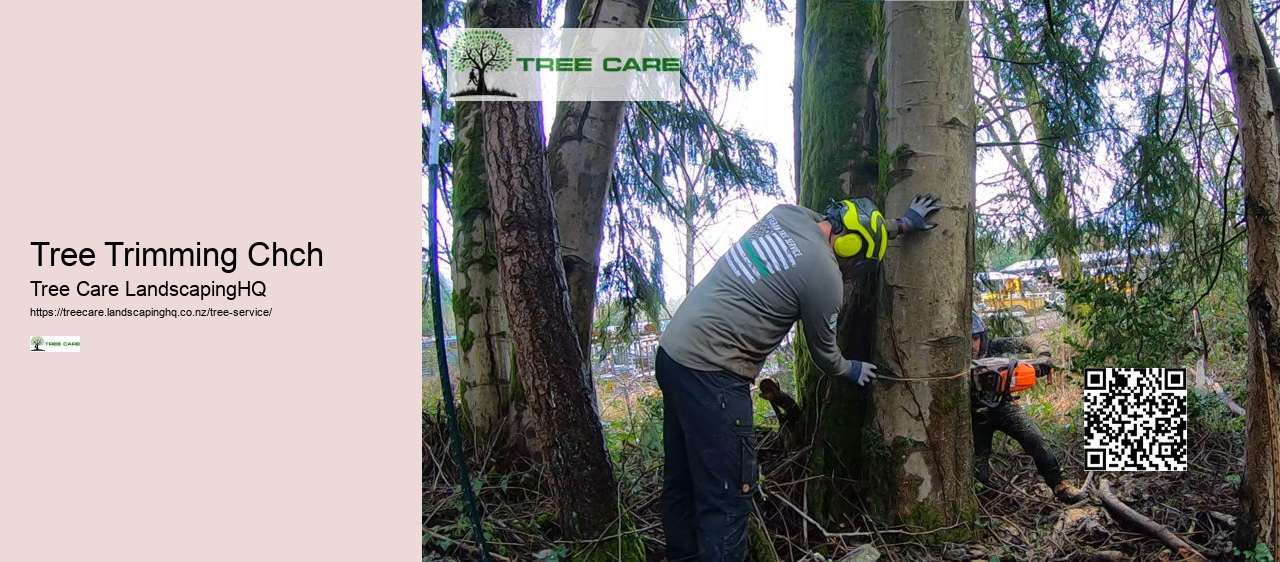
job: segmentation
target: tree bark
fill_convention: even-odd
[[[796,21],[794,29],[794,75],[792,88],[793,92],[793,159],[795,188],[797,202],[801,197],[801,104],[803,97],[803,86],[804,50],[806,23],[807,4],[806,0],[796,0]]]
[[[568,101],[559,103],[548,146],[551,186],[554,197],[564,269],[568,280],[569,296],[579,344],[585,357],[590,358],[592,327],[600,262],[599,258],[603,237],[603,224],[607,197],[611,182],[619,134],[627,103],[620,101]],[[653,4],[652,0],[587,0],[581,7],[582,27],[599,28],[638,28],[646,26]],[[567,6],[566,27],[569,13],[573,6]]]
[[[807,0],[803,39],[800,117],[799,204],[821,213],[830,201],[866,196],[879,202],[879,165],[881,152],[878,59],[881,45],[882,29],[878,4],[851,0]],[[861,435],[868,410],[863,392],[852,384],[826,376],[812,364],[802,330],[796,329],[796,381],[804,413],[802,433],[813,435],[814,445],[808,466],[824,478],[810,487],[808,510],[825,525],[836,529],[858,509],[853,501],[859,494],[856,484],[870,467],[863,464]],[[866,262],[854,269],[848,260],[842,261],[845,302],[839,317],[838,338],[846,357],[870,361],[875,323],[875,292],[879,275],[876,265]]]
[[[973,267],[973,226],[976,158],[974,96],[967,2],[884,2],[887,146],[908,148],[915,155],[901,165],[911,172],[886,196],[886,216],[902,216],[914,196],[931,191],[940,197],[944,208],[936,215],[937,229],[892,240],[883,261],[875,362],[892,375],[915,380],[881,383],[874,388],[875,421],[865,446],[879,468],[867,500],[874,517],[886,523],[935,530],[955,524],[972,522],[976,512],[973,496],[972,438],[968,386]]]
[[[454,290],[452,298],[459,349],[459,393],[464,416],[476,436],[484,437],[500,426],[511,404],[509,389],[512,374],[510,368],[511,342],[498,274],[494,226],[490,209],[483,146],[484,134],[480,102],[462,102],[455,105],[455,130],[452,204],[453,210],[453,260],[451,273]],[[467,21],[468,27],[478,27],[482,22],[475,16]]]
[[[1271,101],[1273,110],[1280,107],[1280,73],[1272,51],[1261,28],[1261,25],[1255,17],[1253,26],[1257,37],[1265,66],[1265,73],[1267,81],[1269,97]]]
[[[1243,157],[1247,247],[1247,299],[1249,326],[1248,350],[1245,466],[1240,491],[1242,517],[1237,528],[1236,544],[1242,550],[1253,550],[1257,543],[1266,543],[1274,553],[1280,551],[1280,139],[1277,134],[1275,109],[1267,83],[1266,68],[1255,27],[1255,18],[1249,0],[1215,0],[1215,13],[1232,79]]]
[[[521,382],[537,431],[531,439],[540,456],[562,531],[570,538],[579,540],[619,534],[617,483],[605,444],[602,427],[591,402],[590,365],[581,352],[571,315],[566,282],[557,236],[543,133],[540,102],[483,102],[485,158],[491,204],[497,227],[498,262]],[[538,27],[538,6],[529,0],[472,0],[467,11],[477,10],[494,27]],[[632,539],[616,539],[627,545],[625,559],[642,559],[641,544]],[[616,551],[601,544],[600,552],[611,553]]]

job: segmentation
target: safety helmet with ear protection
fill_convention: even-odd
[[[889,237],[885,218],[872,201],[866,198],[833,202],[827,209],[826,218],[832,224],[833,232],[837,237],[833,244],[836,254],[843,258],[860,258],[881,260],[885,253]]]

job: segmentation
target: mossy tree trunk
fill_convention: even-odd
[[[808,0],[805,4],[802,50],[799,119],[800,175],[799,204],[821,212],[831,200],[866,196],[878,202],[881,153],[879,55],[882,35],[879,4],[855,0]],[[832,530],[840,528],[857,507],[855,483],[864,471],[861,438],[867,411],[864,390],[845,381],[825,376],[811,362],[802,330],[796,329],[796,381],[806,417],[804,425],[815,438],[809,466],[824,478],[809,487],[810,512]],[[871,360],[878,270],[875,264],[866,262],[855,268],[843,262],[845,304],[840,315],[838,338],[847,357]]]
[[[625,517],[619,520],[617,481],[607,452],[602,426],[592,404],[589,363],[580,348],[570,308],[567,283],[559,245],[543,131],[541,102],[483,102],[484,152],[491,207],[495,222],[498,261],[520,382],[536,430],[530,438],[545,469],[543,473],[561,530],[568,539],[585,540],[614,537],[594,544],[589,555],[576,558],[588,560],[643,560],[643,547],[637,535],[619,533],[628,526]],[[465,6],[469,16],[480,17],[487,27],[537,28],[539,5],[531,0],[472,0]]]
[[[873,404],[874,424],[868,428],[865,447],[877,478],[868,483],[866,501],[873,517],[885,523],[934,530],[957,523],[972,523],[976,511],[972,489],[972,439],[968,389],[969,335],[973,268],[973,228],[976,160],[974,96],[968,2],[884,2],[885,55],[884,63],[887,146],[904,147],[914,155],[899,163],[902,181],[886,194],[886,216],[901,216],[915,195],[931,192],[940,196],[943,208],[936,216],[937,228],[926,233],[897,238],[890,243],[884,262],[877,325],[875,362],[891,375],[917,380],[876,383]]]
[[[610,188],[618,139],[626,105],[624,101],[560,101],[548,144],[551,186],[554,198],[564,269],[568,280],[569,298],[579,343],[585,357],[590,358],[592,326],[596,297],[606,200]],[[570,19],[579,20],[583,28],[637,28],[646,26],[652,7],[652,0],[588,0],[584,3],[566,5],[566,27]],[[581,16],[575,15],[579,5]]]
[[[500,427],[511,407],[510,385],[511,345],[505,309],[498,275],[494,225],[490,208],[483,150],[484,131],[480,102],[458,102],[455,107],[455,124],[456,136],[453,148],[454,165],[452,182],[453,234],[452,278],[454,289],[452,298],[459,352],[459,392],[464,416],[475,435],[483,437]],[[477,16],[467,20],[468,27],[477,27],[482,23]]]
[[[1277,110],[1272,101],[1274,94],[1268,88],[1266,58],[1259,43],[1253,11],[1249,0],[1216,0],[1214,4],[1217,23],[1228,60],[1235,98],[1244,166],[1248,271],[1247,278],[1249,334],[1248,349],[1245,465],[1240,492],[1242,518],[1237,529],[1236,544],[1241,551],[1253,551],[1258,543],[1266,543],[1272,552],[1280,552],[1280,135],[1277,130]]]

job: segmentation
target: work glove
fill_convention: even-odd
[[[938,224],[926,221],[928,216],[940,209],[939,199],[931,193],[926,195],[917,195],[899,222],[902,233],[925,231],[935,228]]]
[[[877,367],[874,364],[853,360],[848,371],[845,375],[847,379],[851,380],[860,386],[864,385],[869,381],[879,378],[876,372]]]

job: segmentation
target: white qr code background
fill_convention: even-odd
[[[1147,368],[1086,369],[1084,396],[1085,469],[1103,471],[1187,471],[1187,382],[1185,369]]]

